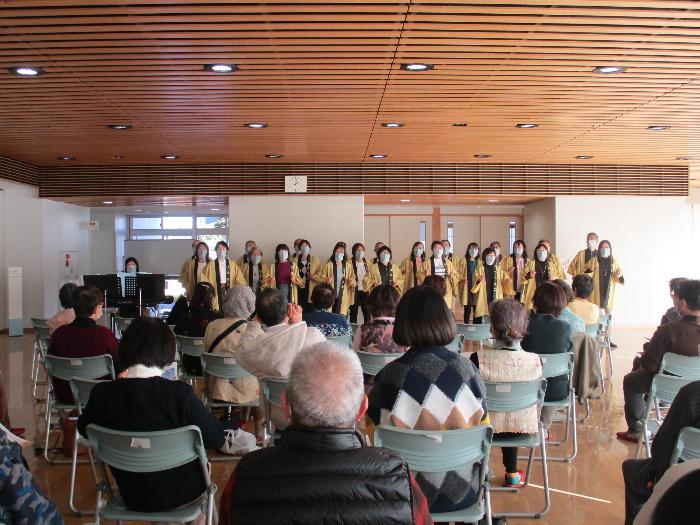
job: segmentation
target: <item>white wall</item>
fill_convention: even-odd
[[[523,223],[524,221],[524,241],[527,245],[529,254],[532,257],[537,244],[540,239],[548,239],[552,244],[553,251],[560,256],[565,252],[557,246],[557,222],[556,224],[557,217],[556,213],[558,202],[553,198],[547,198],[542,200],[527,204],[524,208]]]
[[[692,233],[688,227],[686,219],[687,211],[685,198],[678,197],[556,197],[556,231],[557,253],[562,257],[572,258],[578,250],[585,248],[586,233],[594,230],[601,238],[611,241],[614,256],[622,267],[627,284],[618,288],[614,314],[618,323],[655,325],[670,304],[667,282],[670,278],[678,276],[700,277],[697,259],[690,257],[692,249]]]
[[[293,241],[299,237],[307,238],[312,245],[312,252],[321,259],[327,259],[331,254],[334,244],[338,241],[346,242],[349,249],[354,242],[364,242],[364,198],[360,196],[293,196],[267,196],[229,197],[230,236],[230,250],[233,256],[237,257],[242,253],[245,240],[252,239],[263,248],[265,261],[272,262],[274,255],[274,248],[279,243],[287,243],[293,251]]]

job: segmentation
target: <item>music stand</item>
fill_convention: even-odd
[[[165,302],[165,274],[138,274],[136,280],[137,281],[136,286],[140,294],[140,299],[139,301],[141,306],[156,306]]]

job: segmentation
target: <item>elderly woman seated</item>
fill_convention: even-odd
[[[371,319],[366,320],[364,325],[360,327],[353,341],[353,348],[357,351],[380,353],[402,353],[407,351],[408,347],[397,344],[393,339],[393,334],[396,311],[400,298],[399,292],[390,285],[381,285],[374,288],[366,301],[366,306]]]

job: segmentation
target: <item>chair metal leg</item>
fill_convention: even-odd
[[[484,481],[484,496],[485,516],[487,525],[492,525],[491,507],[490,490],[490,485],[489,481]]]
[[[49,436],[50,432],[51,416],[51,398],[50,393],[47,397],[45,416],[45,420],[46,424],[45,429],[44,452],[44,458],[50,465],[52,461],[48,456]]]
[[[584,401],[585,413],[584,417],[579,421],[582,423],[584,423],[590,418],[591,414],[590,403],[589,399],[585,399]]]
[[[77,508],[74,501],[76,480],[76,474],[78,461],[77,454],[79,445],[78,440],[80,436],[76,427],[71,464],[71,472],[69,494],[69,508],[75,515],[80,516],[93,515],[94,511],[85,511]],[[97,478],[92,459],[89,449],[88,450],[89,460],[95,481],[97,484]]]

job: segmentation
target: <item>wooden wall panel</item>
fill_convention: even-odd
[[[39,171],[37,167],[29,164],[6,157],[0,155],[0,178],[31,185],[39,185]]]

